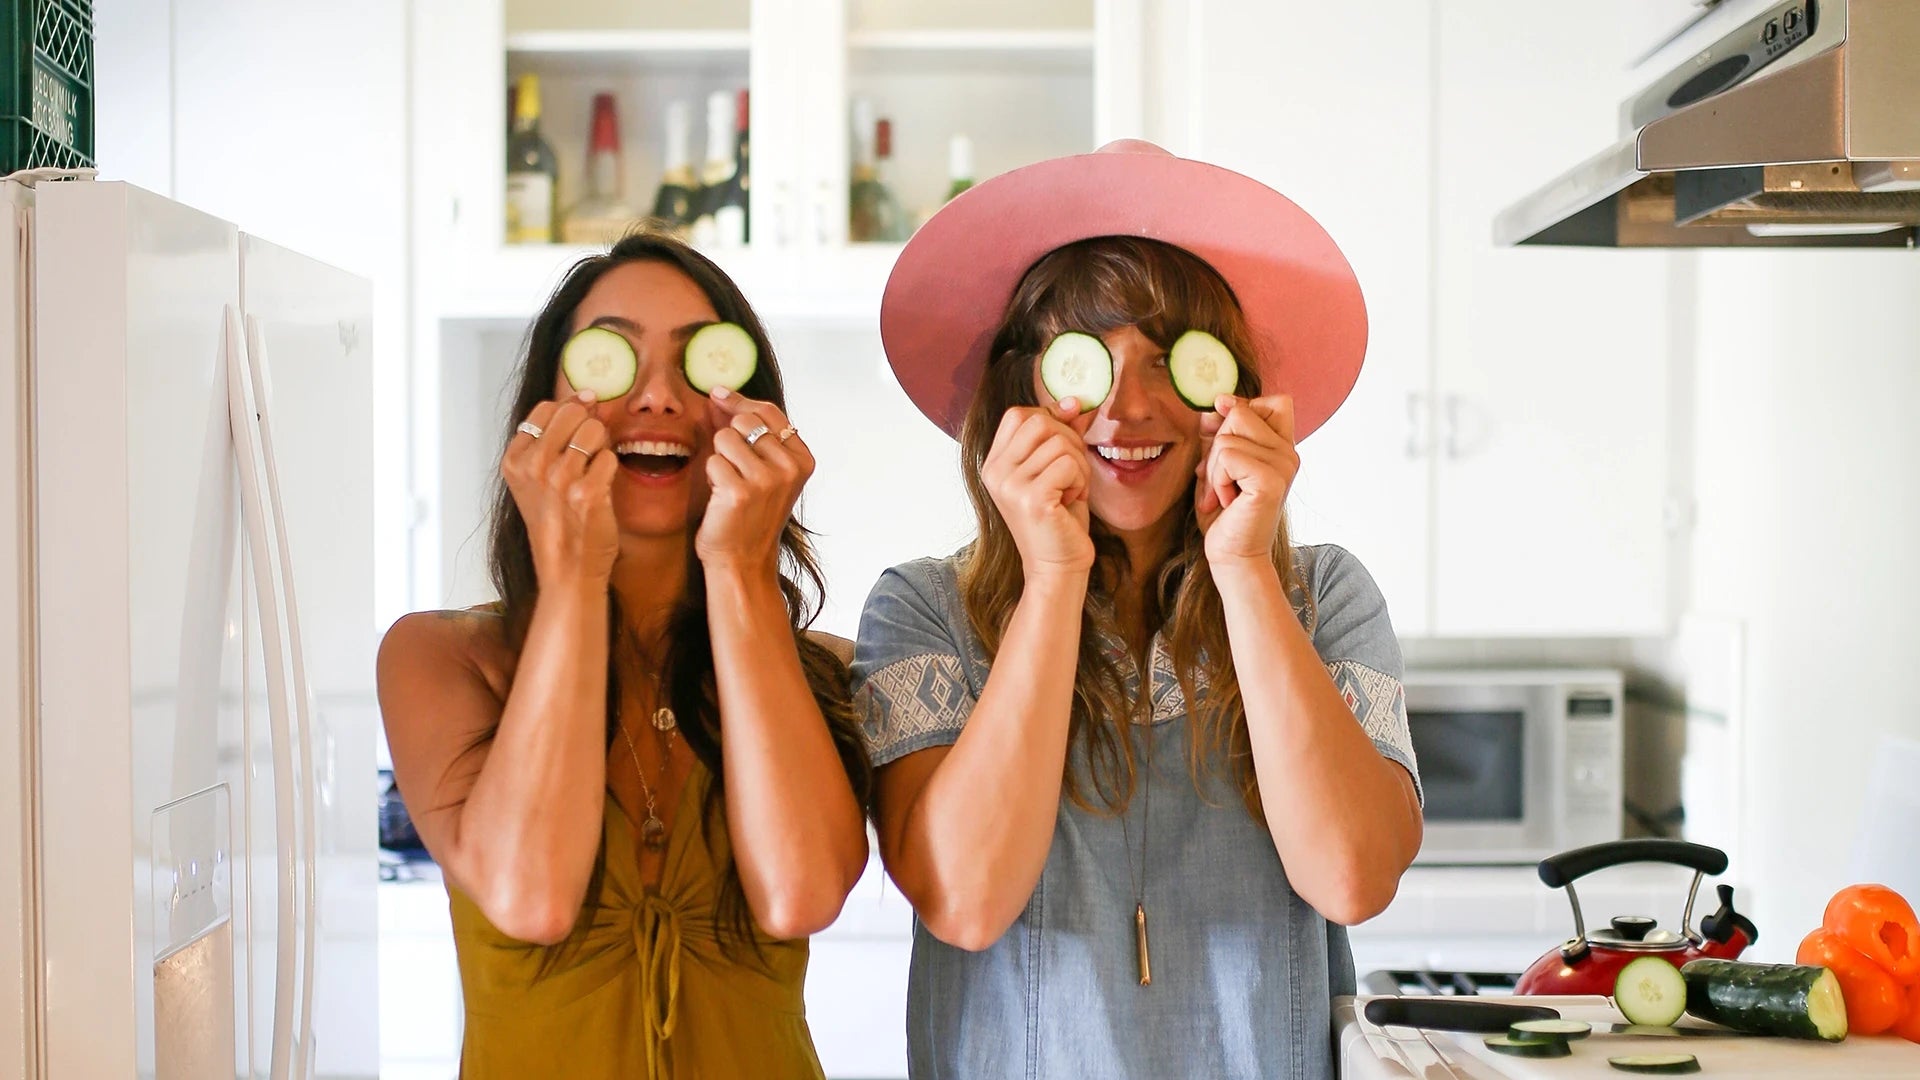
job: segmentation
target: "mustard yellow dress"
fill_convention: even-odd
[[[516,1080],[550,1076],[652,1080],[740,1077],[823,1080],[804,1015],[803,984],[809,951],[805,940],[781,942],[759,934],[762,962],[745,942],[734,943],[732,958],[723,953],[715,932],[721,872],[731,851],[720,815],[708,830],[702,809],[711,774],[697,764],[684,789],[668,839],[660,885],[651,890],[642,883],[636,826],[609,794],[606,799],[601,854],[580,921],[567,941],[549,947],[520,941],[497,931],[470,898],[450,886],[451,913],[466,1010],[462,1080]]]

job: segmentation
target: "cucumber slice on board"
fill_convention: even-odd
[[[1485,1039],[1485,1044],[1490,1050],[1513,1056],[1529,1058],[1557,1058],[1571,1056],[1572,1050],[1565,1039],[1537,1040],[1516,1040],[1509,1037],[1496,1035]]]
[[[1648,1054],[1611,1057],[1607,1060],[1613,1069],[1631,1073],[1663,1075],[1675,1075],[1697,1073],[1701,1071],[1697,1058],[1690,1054]]]
[[[711,393],[715,387],[723,386],[732,391],[739,391],[757,371],[758,347],[746,330],[734,323],[720,322],[702,327],[688,339],[684,354],[684,370],[689,383],[703,394]]]
[[[1516,1022],[1510,1026],[1509,1037],[1515,1041],[1549,1041],[1554,1039],[1575,1040],[1587,1038],[1593,1027],[1585,1021],[1563,1020],[1532,1020]]]
[[[632,345],[618,333],[602,327],[588,327],[573,335],[563,347],[561,361],[568,382],[576,390],[593,392],[599,401],[610,401],[624,396],[631,390],[637,373],[637,359]]]
[[[1175,390],[1191,408],[1211,411],[1218,396],[1232,394],[1239,384],[1239,367],[1231,351],[1213,335],[1201,330],[1188,330],[1177,339],[1168,354],[1169,373]]]
[[[1848,1029],[1843,993],[1837,977],[1825,966],[1769,964],[1698,958],[1680,970],[1686,989],[1686,1011],[1697,1017],[1746,1033],[1835,1041],[1845,1039]]]
[[[1096,410],[1110,393],[1114,377],[1112,356],[1102,341],[1093,335],[1077,332],[1065,332],[1056,336],[1041,357],[1040,371],[1043,384],[1056,401],[1076,397],[1082,412]]]
[[[1670,1026],[1682,1016],[1687,1008],[1687,984],[1676,967],[1666,960],[1653,956],[1644,956],[1629,962],[1618,974],[1614,991],[1615,1004],[1630,1023],[1655,1026]]]

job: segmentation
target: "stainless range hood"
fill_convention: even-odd
[[[1914,247],[1920,232],[1920,0],[1789,0],[1770,7],[1622,105],[1622,141],[1574,168],[1503,212],[1494,224],[1498,244],[1631,247],[1732,247],[1737,246]]]

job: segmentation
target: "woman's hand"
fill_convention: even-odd
[[[721,567],[777,568],[781,538],[803,486],[817,465],[811,452],[778,407],[717,388],[711,400],[719,413],[727,418],[726,426],[717,427],[706,469],[712,493],[695,538],[695,553],[710,571]]]
[[[1285,500],[1300,465],[1293,439],[1294,419],[1292,398],[1284,394],[1247,400],[1224,395],[1216,401],[1216,414],[1202,419],[1204,449],[1196,473],[1196,513],[1205,538],[1205,548],[1211,566],[1217,570],[1240,562],[1269,566]]]
[[[539,402],[525,421],[541,433],[536,436],[523,429],[513,435],[502,458],[501,473],[526,525],[537,576],[542,587],[606,587],[618,549],[618,532],[611,504],[611,486],[619,461],[608,445],[606,428],[588,413],[592,396],[584,394],[564,402]]]
[[[1084,441],[1065,421],[1079,415],[1078,402],[1069,396],[1052,407],[1016,407],[1005,412],[981,471],[982,480],[1013,536],[1028,579],[1039,573],[1060,572],[1083,573],[1093,566],[1095,552],[1089,530],[1090,513],[1088,495],[1092,477]]]

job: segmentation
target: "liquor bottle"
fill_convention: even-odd
[[[611,93],[598,93],[594,97],[588,167],[588,194],[566,212],[560,234],[567,243],[611,245],[630,229],[638,216],[633,207],[625,201],[615,96]]]
[[[878,162],[882,123],[875,120],[871,102],[863,98],[854,100],[852,141],[854,156],[850,174],[849,237],[854,243],[896,240],[903,231],[901,210],[897,201],[879,177]],[[890,153],[890,124],[885,130]]]
[[[692,241],[697,247],[715,249],[745,246],[748,238],[746,165],[747,151],[747,93],[743,90],[736,96],[724,91],[714,92],[708,100],[708,148],[701,175],[702,189],[699,200],[699,212],[692,229]]]
[[[964,134],[955,134],[950,138],[949,153],[950,184],[945,198],[949,201],[974,185],[973,147],[970,138]]]
[[[507,143],[506,181],[506,242],[511,243],[547,243],[556,239],[557,197],[557,160],[550,146],[539,133],[540,101],[538,78],[527,73],[520,78],[515,99],[514,129]]]
[[[665,167],[651,216],[654,227],[686,238],[695,218],[700,188],[690,163],[692,119],[690,104],[683,100],[670,103],[666,113]]]

